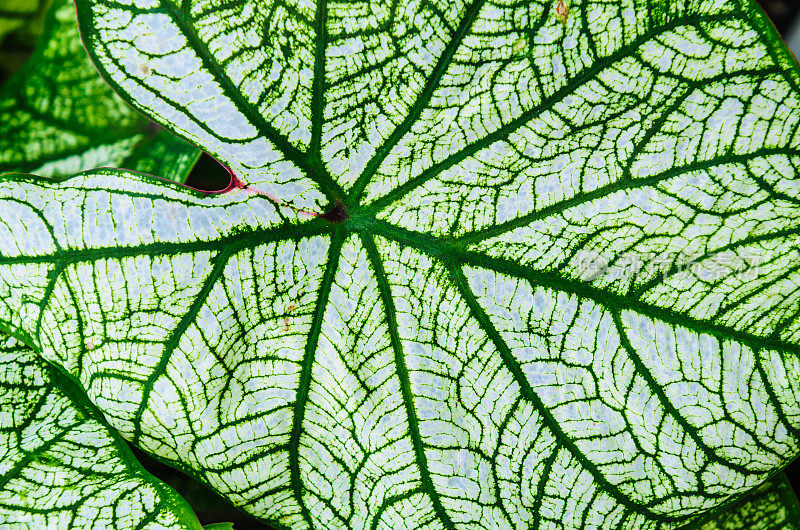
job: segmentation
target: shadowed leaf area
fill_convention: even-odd
[[[5,82],[9,75],[17,71],[33,51],[35,45],[43,30],[43,21],[50,0],[5,0],[0,7],[0,83]]]
[[[135,447],[131,447],[133,454],[145,469],[179,493],[193,509],[200,523],[204,525],[209,525],[223,521],[233,523],[235,530],[262,530],[270,529],[274,527],[262,523],[232,506],[230,502],[220,496],[203,484],[173,468],[155,459]]]

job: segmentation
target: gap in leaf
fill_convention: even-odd
[[[229,502],[205,485],[195,479],[148,455],[136,447],[129,444],[136,458],[146,471],[171,487],[187,501],[197,516],[201,524],[205,525],[213,523],[232,522],[235,530],[278,530],[263,523],[249,515],[237,509]]]
[[[212,192],[224,190],[230,183],[230,174],[227,169],[218,162],[211,156],[203,152],[184,182],[188,186],[204,191]]]

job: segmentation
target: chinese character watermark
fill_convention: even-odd
[[[702,255],[691,255],[684,252],[641,253],[629,252],[614,254],[584,250],[576,253],[573,260],[579,279],[590,282],[601,279],[607,282],[617,281],[625,283],[637,283],[650,280],[659,276],[664,282],[670,278],[692,276],[701,281],[709,283],[717,283],[733,275],[742,280],[752,280],[761,275],[762,257],[750,252],[729,250]]]

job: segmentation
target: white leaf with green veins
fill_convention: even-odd
[[[75,6],[70,0],[56,0],[48,13],[43,34],[37,49],[26,65],[0,87],[0,172],[24,171],[49,176],[70,175],[83,170],[103,166],[139,169],[141,158],[157,156],[163,161],[161,176],[172,179],[185,176],[197,160],[200,151],[165,131],[161,131],[124,102],[98,75],[82,45],[75,17]],[[165,157],[160,153],[166,148],[170,154]],[[171,175],[166,168],[174,169],[176,173]]]
[[[72,382],[18,341],[6,337],[0,340],[0,433],[0,528],[60,529],[108,529],[131,530],[183,529],[200,530],[201,526],[184,500],[168,487],[156,480],[142,469],[123,440],[99,419],[99,413]]]
[[[101,169],[58,182],[29,177],[0,181],[0,323],[74,376],[122,436],[197,476],[253,515],[293,528],[676,528],[760,484],[798,454],[800,407],[800,294],[797,269],[798,67],[751,2],[531,2],[289,3],[78,0],[82,34],[101,71],[121,94],[159,123],[193,141],[233,169],[240,182],[228,193],[210,197],[134,173]]]

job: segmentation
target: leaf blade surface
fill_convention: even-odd
[[[164,126],[192,139],[233,169],[241,185],[218,197],[204,197],[125,172],[96,171],[52,184],[30,179],[0,185],[10,239],[0,250],[0,321],[78,379],[115,427],[149,451],[188,469],[252,513],[291,527],[353,528],[376,527],[678,527],[764,481],[798,453],[798,293],[790,254],[797,232],[794,188],[797,138],[787,132],[798,119],[797,67],[785,61],[750,4],[741,2],[672,4],[616,2],[379,6],[293,5],[85,2],[78,11],[92,55],[113,85]],[[296,22],[300,41],[281,48],[282,30],[254,31],[278,20]],[[397,74],[401,58],[418,54],[410,79]],[[630,255],[644,260],[634,274],[623,274]],[[258,81],[288,79],[285,91]],[[667,261],[654,263],[654,251],[667,251]],[[349,32],[361,15],[367,30]]]

